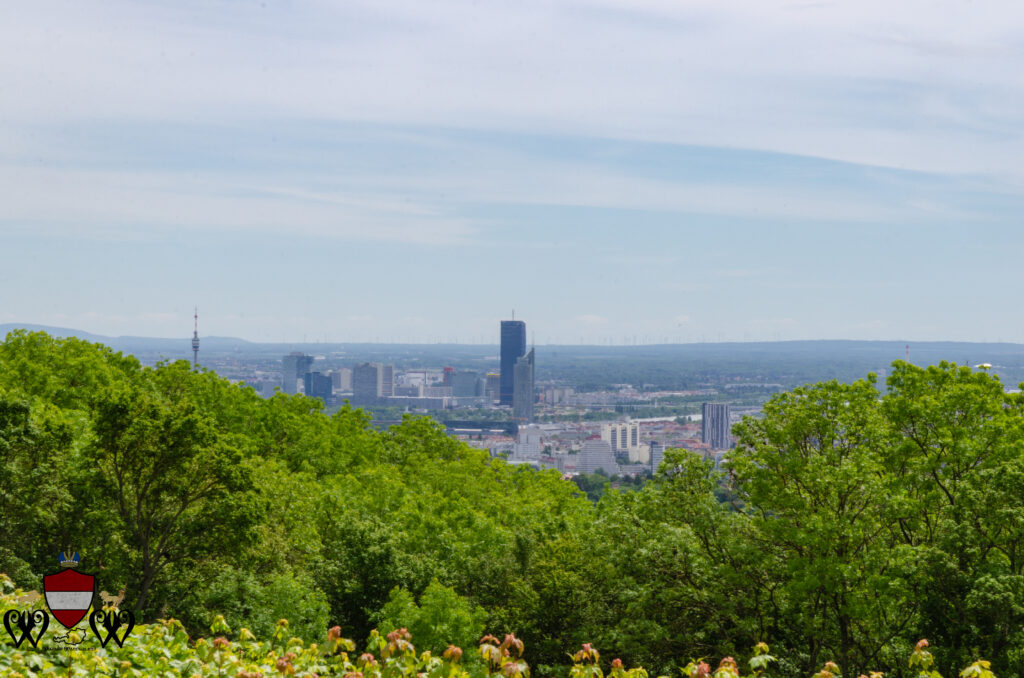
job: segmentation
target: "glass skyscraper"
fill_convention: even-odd
[[[514,398],[514,371],[517,360],[526,353],[526,331],[524,322],[515,320],[500,321],[500,380],[499,405],[513,406]]]
[[[528,353],[517,360],[514,370],[513,416],[520,424],[533,422],[534,388],[534,349],[531,349]]]

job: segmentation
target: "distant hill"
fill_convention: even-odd
[[[139,351],[145,353],[167,351],[191,350],[191,335],[178,338],[162,338],[131,336],[122,336],[114,337],[94,334],[75,329],[24,323],[0,323],[0,337],[5,337],[11,330],[22,329],[30,331],[42,331],[56,337],[74,337],[96,343],[100,343],[120,351],[133,353]],[[237,338],[229,337],[203,336],[202,341],[202,350],[227,351],[252,347],[252,342]]]
[[[43,325],[20,323],[6,323],[0,325],[0,336],[5,336],[10,332],[17,329],[24,329],[30,331],[43,331],[53,336],[64,337],[74,337],[93,342],[99,342],[103,343],[110,338],[74,329]]]
[[[881,367],[904,357],[909,342],[911,362],[926,364],[947,360],[963,364],[973,362],[991,362],[995,359],[1010,358],[1024,361],[1024,344],[1014,343],[873,341],[849,340],[800,340],[772,342],[737,342],[635,345],[541,345],[537,347],[538,359],[542,356],[563,360],[654,359],[713,360],[724,358],[752,360],[765,359],[863,360],[878,361]],[[257,353],[274,353],[300,351],[316,354],[336,352],[372,356],[376,358],[414,356],[432,359],[437,356],[497,357],[498,344],[414,344],[293,342],[253,342],[235,337],[201,336],[203,350],[229,351],[242,350]],[[191,335],[174,338],[98,335],[76,329],[24,323],[0,323],[0,338],[15,329],[46,332],[54,336],[78,338],[107,345],[120,351],[129,346],[145,351],[190,349]]]

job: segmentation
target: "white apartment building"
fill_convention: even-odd
[[[601,439],[609,444],[615,453],[627,453],[631,463],[649,463],[650,455],[649,446],[642,446],[640,442],[640,423],[628,420],[621,422],[608,423],[601,426]]]

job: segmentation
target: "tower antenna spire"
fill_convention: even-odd
[[[198,310],[196,305],[194,312],[194,334],[192,340],[192,348],[194,356],[193,359],[193,367],[198,368],[198,355],[200,344],[200,340],[198,334]]]

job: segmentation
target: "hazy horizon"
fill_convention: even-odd
[[[913,349],[915,345],[922,346],[973,344],[984,346],[1024,346],[1024,342],[988,341],[963,341],[936,339],[923,339],[915,340],[902,338],[854,339],[838,337],[822,337],[819,338],[770,340],[722,341],[707,340],[658,342],[636,340],[627,337],[615,342],[611,338],[603,342],[536,343],[537,346],[558,347],[613,348],[691,346],[718,346],[755,344],[839,343],[864,344],[892,344]],[[229,342],[236,341],[258,345],[308,347],[324,345],[439,346],[492,347],[496,349],[500,345],[498,339],[475,341],[450,341],[446,340],[407,342],[382,340],[378,341],[356,341],[341,339],[324,339],[308,338],[296,341],[263,341],[228,335],[207,335],[199,332],[200,339]],[[168,342],[180,342],[184,351],[190,352],[191,335],[163,336],[132,334],[107,334],[75,328],[16,322],[12,323],[0,323],[0,340],[8,332],[14,329],[25,329],[29,331],[43,331],[61,336],[82,335],[87,338]]]

